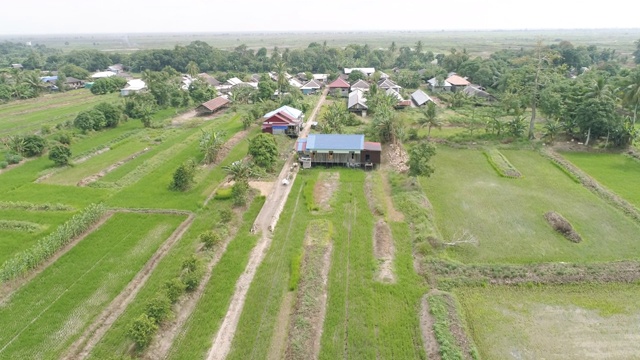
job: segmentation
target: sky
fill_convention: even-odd
[[[631,28],[640,28],[640,3],[636,0],[609,0],[605,2],[565,0],[538,0],[525,2],[521,0],[452,0],[448,1],[406,0],[234,0],[112,0],[106,1],[84,0],[4,0],[0,8],[0,35],[39,34],[51,34],[205,32],[333,31],[436,30],[473,30]]]

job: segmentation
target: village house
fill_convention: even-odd
[[[66,86],[70,89],[76,89],[84,87],[84,81],[73,77],[67,77],[65,82]]]
[[[347,75],[351,74],[351,72],[355,71],[359,71],[366,75],[368,77],[369,77],[375,73],[375,68],[369,67],[371,68],[344,68],[344,74]]]
[[[215,87],[220,85],[220,82],[214,77],[206,73],[201,73],[197,75],[202,81],[206,82],[210,86]]]
[[[347,107],[350,112],[358,113],[362,116],[366,116],[366,114],[368,107],[366,104],[366,99],[363,91],[357,89],[353,91],[349,94],[348,103]]]
[[[399,92],[402,87],[395,83],[393,80],[389,79],[381,79],[377,84],[379,88],[385,90],[392,89],[396,91],[397,92]]]
[[[226,97],[219,96],[202,104],[196,108],[197,115],[210,115],[228,107],[230,102]]]
[[[411,94],[411,99],[416,106],[418,107],[426,105],[429,101],[433,101],[433,99],[426,94],[426,93],[419,89],[416,90],[416,91]]]
[[[312,94],[314,94],[319,91],[322,87],[321,83],[318,82],[314,80],[310,80],[300,88],[303,94],[307,95]]]
[[[452,85],[445,80],[443,79],[439,79],[436,77],[430,78],[432,79],[427,80],[427,82],[431,91],[451,91],[451,89]]]
[[[473,97],[481,98],[486,100],[487,101],[492,102],[497,100],[497,98],[489,93],[487,92],[485,88],[479,85],[476,85],[472,84],[467,86],[461,91],[468,96]]]
[[[329,91],[331,94],[335,96],[346,97],[349,95],[350,84],[344,80],[340,78],[338,78],[332,82],[328,85]]]
[[[380,143],[374,142],[366,142],[363,134],[311,134],[306,138],[298,139],[296,143],[296,149],[300,163],[303,168],[310,168],[311,166],[320,164],[327,165],[336,165],[352,167],[363,167],[366,169],[372,169],[381,163],[381,147]]]
[[[370,88],[370,84],[365,81],[361,79],[352,84],[351,87],[351,91],[358,90],[360,90],[364,92],[368,92]]]
[[[388,88],[385,95],[394,97],[399,100],[398,101],[395,106],[396,109],[402,109],[411,106],[411,100],[405,100],[399,92],[391,88]]]
[[[466,87],[471,84],[468,80],[454,73],[449,74],[451,75],[444,81],[451,85],[451,91],[455,91],[462,90]]]
[[[134,93],[137,93],[147,88],[146,84],[143,80],[139,79],[134,79],[127,81],[127,82],[126,86],[122,89],[120,91],[121,96],[126,96],[130,95]]]

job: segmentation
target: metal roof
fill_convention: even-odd
[[[306,149],[311,151],[318,150],[360,150],[364,149],[364,134],[358,134],[354,135],[346,134],[310,134],[307,140]]]
[[[286,105],[284,105],[279,108],[268,113],[264,115],[264,118],[268,118],[282,111],[286,112],[289,115],[295,119],[300,119],[304,116],[302,111]]]
[[[358,104],[365,109],[369,109],[368,108],[366,104],[367,99],[364,96],[364,94],[362,90],[358,89],[356,89],[349,94],[348,103],[348,107],[349,109]]]
[[[433,101],[427,94],[422,91],[423,90],[418,89],[413,94],[412,92],[411,97],[418,106],[420,106],[428,102],[429,101]]]

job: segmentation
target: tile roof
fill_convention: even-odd
[[[327,86],[330,88],[350,88],[350,84],[341,78],[338,78],[332,82]]]
[[[446,79],[446,83],[447,82],[454,86],[465,86],[470,85],[470,82],[459,75],[453,74]]]

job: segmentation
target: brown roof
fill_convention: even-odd
[[[470,82],[459,75],[453,74],[444,81],[448,82],[454,86],[465,86],[470,85]]]
[[[201,73],[197,75],[209,84],[209,85],[213,86],[217,86],[220,85],[220,82],[212,76],[206,73]]]
[[[381,151],[381,144],[377,142],[366,142],[365,140],[364,145],[364,150],[373,151]]]
[[[350,85],[344,80],[340,78],[338,78],[328,85],[329,88],[350,88]]]
[[[204,107],[210,111],[214,111],[227,104],[231,101],[223,97],[217,97],[213,99],[206,102],[201,105],[200,106]]]

